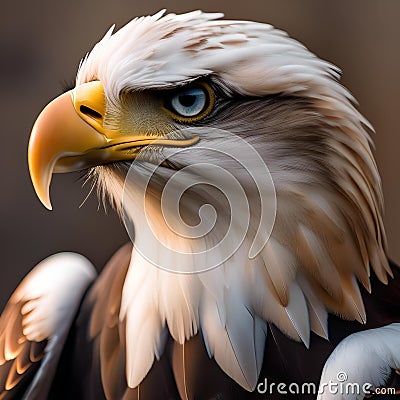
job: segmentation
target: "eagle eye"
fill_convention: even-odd
[[[180,122],[196,122],[208,115],[212,110],[214,103],[214,94],[210,86],[205,83],[196,83],[196,84],[175,89],[165,97],[164,107],[172,117]]]

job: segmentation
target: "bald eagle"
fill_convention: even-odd
[[[114,34],[112,27],[83,59],[78,70],[75,87],[49,103],[36,120],[29,143],[28,158],[33,187],[44,206],[51,210],[49,190],[52,174],[84,170],[97,187],[100,198],[115,206],[133,241],[117,251],[98,278],[90,261],[75,253],[60,253],[43,260],[18,286],[0,318],[0,399],[195,399],[300,398],[294,385],[308,384],[304,398],[316,398],[319,381],[342,380],[342,372],[353,382],[376,388],[389,383],[400,362],[398,351],[400,286],[398,267],[388,261],[382,215],[383,203],[380,179],[371,149],[370,124],[355,108],[355,100],[339,82],[340,69],[317,57],[285,33],[263,23],[223,20],[221,14],[199,12],[166,15],[162,13],[134,19]],[[332,394],[322,391],[319,398],[331,398]]]

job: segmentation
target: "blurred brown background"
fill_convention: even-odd
[[[197,1],[148,0],[139,4],[131,0],[70,0],[66,1],[36,0],[32,2],[12,1],[3,4],[0,19],[0,108],[1,122],[0,169],[2,178],[0,240],[1,245],[0,284],[0,309],[23,276],[39,261],[54,252],[68,250],[80,252],[89,257],[100,269],[117,248],[127,240],[124,230],[112,211],[105,215],[102,209],[98,210],[97,198],[93,194],[82,208],[78,208],[90,188],[82,188],[75,175],[57,175],[53,181],[52,192],[53,213],[45,210],[36,197],[29,179],[26,156],[27,144],[33,122],[44,105],[52,98],[61,93],[63,80],[72,81],[80,60],[92,47],[114,22],[119,27],[135,16],[154,13],[163,7],[174,13],[200,8],[207,11],[224,11],[227,18],[256,20],[270,23],[284,30],[302,42],[319,56],[340,66],[344,72],[343,82],[359,100],[361,110],[376,128],[376,155],[383,181],[386,203],[386,221],[391,257],[400,262],[400,187],[399,183],[400,121],[400,53],[399,49],[400,29],[400,0],[323,1],[319,0],[207,0]]]

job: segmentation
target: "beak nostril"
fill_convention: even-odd
[[[95,119],[102,119],[102,115],[98,112],[91,108],[84,105],[81,105],[79,108],[80,112],[85,115]]]

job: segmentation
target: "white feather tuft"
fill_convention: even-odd
[[[383,387],[387,386],[392,369],[400,369],[400,324],[396,323],[379,328],[356,333],[349,336],[342,341],[334,350],[326,362],[323,370],[320,382],[320,393],[317,400],[354,400],[363,399],[367,393],[363,392],[363,386],[367,389]],[[353,385],[353,389],[357,384],[360,392],[354,390],[341,393],[334,393],[329,391],[328,386],[329,382],[332,382],[339,386],[341,381],[345,389],[347,384]]]
[[[22,311],[23,333],[29,341],[40,341],[51,338],[66,327],[68,328],[75,314],[83,293],[96,276],[96,272],[92,264],[84,257],[75,253],[59,253],[45,259],[37,265],[21,283],[10,301],[23,302]]]

